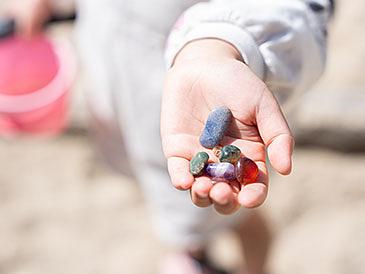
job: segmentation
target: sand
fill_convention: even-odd
[[[153,274],[165,249],[154,236],[149,217],[136,183],[128,177],[114,175],[96,161],[87,139],[83,136],[68,135],[52,140],[21,140],[0,142],[0,245],[0,273],[55,274],[60,273],[104,273]],[[365,246],[364,197],[365,193],[363,168],[365,164],[365,155],[345,154],[317,149],[298,149],[295,154],[294,171],[290,177],[273,176],[270,195],[264,209],[271,222],[276,237],[271,258],[273,273],[322,274],[362,273],[365,266],[364,250]],[[218,253],[228,260],[237,255],[229,251],[230,243],[224,243]]]

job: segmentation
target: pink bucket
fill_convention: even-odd
[[[61,132],[66,125],[68,110],[69,91],[72,85],[75,68],[70,47],[65,45],[56,45],[42,35],[31,40],[15,37],[0,40],[0,135],[14,135],[25,133],[48,135],[54,135]]]

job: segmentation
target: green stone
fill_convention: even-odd
[[[227,162],[233,164],[234,164],[240,159],[241,153],[240,149],[237,147],[233,145],[226,145],[228,146],[224,146],[221,150],[219,161],[222,162]]]
[[[200,152],[195,155],[195,156],[190,162],[190,173],[195,176],[201,175],[203,172],[204,168],[207,163],[209,159],[209,155],[205,152]]]

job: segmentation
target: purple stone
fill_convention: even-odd
[[[214,181],[221,181],[225,182],[232,181],[236,179],[235,174],[235,169],[234,165],[230,163],[225,162],[223,163],[211,163],[206,166],[206,174]]]

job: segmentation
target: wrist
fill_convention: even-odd
[[[173,65],[187,61],[198,59],[204,59],[208,58],[212,59],[223,58],[235,59],[236,60],[243,61],[243,60],[239,52],[234,46],[229,43],[219,39],[208,38],[206,39],[201,39],[190,42],[184,46],[176,56],[174,60]]]

